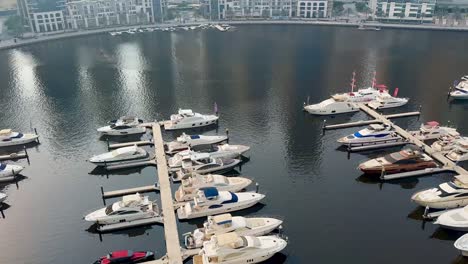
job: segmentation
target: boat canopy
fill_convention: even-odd
[[[218,225],[222,225],[227,224],[232,222],[232,218],[231,214],[220,214],[222,215],[213,216],[213,222]]]
[[[453,178],[457,179],[455,180],[459,182],[462,184],[463,188],[468,188],[468,175],[457,175]]]
[[[190,135],[190,139],[200,139],[200,135]]]
[[[426,123],[427,126],[434,127],[439,126],[439,123],[436,121],[430,121]]]
[[[236,248],[240,247],[236,244],[243,244],[241,238],[238,234],[234,232],[229,232],[231,233],[228,233],[217,235],[215,237],[219,246],[228,246],[232,248]]]
[[[10,129],[3,129],[1,130],[0,131],[0,136],[6,136],[12,133],[12,130]]]
[[[204,196],[208,199],[215,197],[217,197],[219,194],[218,190],[216,188],[212,187],[206,187],[208,188],[204,188],[200,189],[203,191]]]
[[[2,171],[6,168],[6,164],[0,163],[0,171]]]
[[[142,196],[138,193],[135,193],[137,194],[123,196],[122,199],[122,206],[125,207],[126,207],[135,202],[140,202],[142,200]]]
[[[381,124],[372,124],[368,126],[370,127],[370,128],[377,131],[385,129],[385,126]]]
[[[178,112],[179,115],[193,115],[193,111],[190,109],[179,109]]]

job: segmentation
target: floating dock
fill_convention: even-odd
[[[22,152],[10,153],[11,154],[0,155],[0,161],[3,160],[11,160],[22,159],[26,158],[28,161],[29,163],[29,156],[26,148],[24,145]]]
[[[163,217],[161,216],[150,218],[137,220],[128,222],[124,222],[108,225],[101,225],[96,228],[100,232],[106,232],[118,230],[133,227],[145,225],[158,224],[163,224]]]
[[[153,144],[152,140],[147,140],[145,141],[141,141],[129,142],[121,143],[109,144],[108,142],[108,150],[113,149],[125,147],[135,146],[153,145]]]
[[[120,190],[110,191],[104,192],[103,188],[101,185],[101,190],[102,198],[104,199],[109,198],[118,197],[131,194],[139,193],[154,192],[159,191],[159,187],[157,183],[153,185],[145,186],[132,188]]]
[[[156,165],[156,161],[154,159],[150,159],[150,160],[141,161],[137,162],[131,162],[123,164],[113,165],[104,166],[105,169],[109,171],[114,170],[124,169],[137,167],[148,166],[152,166]]]

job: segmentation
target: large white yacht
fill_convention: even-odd
[[[147,151],[142,148],[135,146],[131,146],[127,147],[124,147],[116,149],[112,151],[91,157],[88,161],[99,166],[114,165],[127,163],[131,162],[149,160],[150,157]]]
[[[266,217],[251,217],[233,216],[230,214],[221,214],[223,215],[208,216],[207,221],[204,223],[202,228],[195,229],[194,231],[184,235],[185,244],[187,248],[197,248],[202,247],[204,241],[208,241],[214,235],[218,235],[231,232],[235,232],[240,236],[260,236],[268,234],[280,227],[283,221],[278,219]]]
[[[144,121],[133,116],[123,116],[117,120],[109,121],[110,125],[99,128],[97,130],[101,135],[116,136],[128,135],[135,134],[141,134],[146,132],[146,128],[139,125]]]
[[[25,134],[17,132],[15,132],[10,129],[4,129],[0,130],[0,147],[4,147],[27,144],[38,140],[39,136],[36,134]]]
[[[170,120],[164,122],[164,130],[169,130],[186,129],[191,128],[202,127],[211,125],[216,124],[219,118],[217,115],[206,115],[194,112],[190,109],[179,109],[177,114],[171,115]]]
[[[182,183],[178,189],[175,193],[175,197],[176,201],[181,202],[193,200],[197,193],[199,189],[210,187],[214,187],[218,189],[218,191],[224,191],[237,192],[242,190],[251,184],[252,180],[242,177],[227,177],[222,175],[218,175],[212,174],[202,175],[195,173],[191,173],[190,175],[186,175],[186,179],[182,179]]]
[[[224,191],[219,191],[215,188],[209,187],[211,188],[204,188],[199,190],[194,200],[186,203],[177,209],[177,212],[179,219],[189,219],[235,211],[241,210],[253,206],[265,197],[265,195],[252,192],[248,192],[236,193]]]
[[[468,160],[468,140],[461,140],[457,142],[455,146],[451,151],[447,153],[446,157],[451,160],[455,162],[465,161]]]
[[[381,92],[376,98],[376,99],[367,104],[374,109],[384,109],[398,107],[402,106],[408,103],[409,99],[407,98],[402,98],[396,97],[397,89],[394,96],[393,96],[386,92]]]
[[[463,76],[458,84],[455,85],[454,90],[453,89],[450,93],[450,96],[455,99],[468,99],[468,74],[467,76]]]
[[[358,131],[353,134],[338,139],[338,142],[344,145],[352,145],[350,146],[360,145],[368,143],[372,143],[389,142],[393,140],[397,141],[402,139],[392,128],[391,126],[384,124],[371,124],[366,128]]]
[[[0,182],[10,181],[15,179],[16,175],[17,175],[25,168],[19,165],[8,164],[0,163]]]
[[[194,264],[224,264],[253,263],[258,263],[268,259],[285,248],[287,244],[287,241],[277,236],[262,236],[258,237],[250,236],[240,236],[235,233],[227,233],[214,236],[208,241],[203,243],[203,247],[199,254],[199,255],[194,256]]]
[[[233,158],[237,158],[246,153],[250,148],[250,147],[242,145],[234,145],[225,144],[221,145],[212,145],[204,146],[200,148],[195,147],[188,150],[182,151],[176,154],[172,157],[168,159],[168,164],[170,168],[182,167],[182,161],[188,158],[194,161],[201,159],[206,159],[206,157],[213,158],[223,158],[228,159]]]
[[[137,194],[123,196],[121,201],[116,202],[104,208],[95,211],[86,215],[84,218],[87,221],[96,223],[100,226],[105,225],[111,225],[116,224],[137,222],[138,220],[147,219],[156,219],[163,223],[163,218],[156,202],[150,201],[148,197],[137,193]]]
[[[463,256],[468,257],[468,234],[466,234],[462,236],[455,241],[454,246],[456,248],[460,251]]]
[[[468,205],[468,175],[457,175],[451,182],[447,182],[443,183],[436,187],[420,191],[414,194],[411,198],[412,201],[422,206],[437,209],[444,209],[455,208],[464,206]]]
[[[464,206],[466,207],[450,210],[445,212],[440,215],[434,223],[435,224],[439,225],[444,228],[460,231],[464,231],[464,232],[468,231],[468,206]]]
[[[456,128],[449,127],[445,126],[440,126],[440,124],[436,121],[430,121],[420,125],[420,129],[416,131],[410,131],[411,134],[420,140],[428,140],[437,139],[445,135],[453,134],[457,134],[458,133],[456,129]]]
[[[205,157],[201,157],[197,160],[193,160],[189,158],[182,160],[182,167],[175,172],[172,177],[173,181],[179,181],[186,177],[187,174],[193,172],[201,174],[205,174],[215,172],[220,173],[224,173],[233,170],[242,160],[236,159],[211,158],[205,154]]]
[[[222,142],[227,140],[229,138],[226,136],[221,136],[199,135],[188,135],[184,133],[181,136],[177,137],[177,139],[171,142],[165,143],[165,150],[167,154],[173,154],[199,145],[218,144]]]

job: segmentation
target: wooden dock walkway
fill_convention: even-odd
[[[159,187],[157,183],[153,185],[145,186],[132,188],[120,190],[110,191],[104,192],[103,188],[101,185],[101,190],[102,198],[106,199],[107,198],[119,197],[121,196],[138,193],[142,193],[159,191]]]

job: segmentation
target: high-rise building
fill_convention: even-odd
[[[63,13],[62,8],[63,1],[55,0],[40,1],[38,0],[17,0],[18,10],[18,14],[21,16],[25,29],[32,32],[41,33],[60,31],[65,30],[65,21]]]
[[[16,13],[17,11],[17,1],[15,0],[0,0],[0,16],[5,15],[11,15]]]
[[[436,0],[369,0],[369,6],[372,10],[373,15],[377,20],[385,22],[421,23],[431,22],[433,18],[435,9]]]

